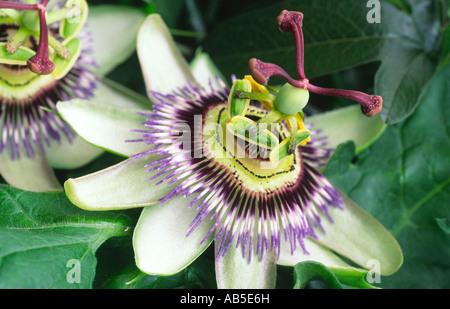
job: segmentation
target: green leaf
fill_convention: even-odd
[[[169,27],[176,27],[178,19],[183,12],[183,8],[184,8],[186,4],[184,1],[174,0],[154,0],[150,1],[153,6],[156,13],[160,14],[168,26]]]
[[[450,235],[450,219],[446,218],[437,218],[436,221],[439,226],[446,234]]]
[[[98,286],[99,288],[110,289],[195,289],[213,289],[217,288],[214,271],[214,261],[204,258],[203,256],[196,259],[193,263],[183,270],[176,274],[171,276],[160,276],[148,275],[139,271],[136,267],[134,261],[134,255],[131,251],[131,258],[128,262],[126,269],[116,273],[115,275],[107,279],[107,281]],[[117,263],[113,263],[112,268],[117,271]],[[119,250],[123,250],[124,248],[120,246]],[[106,260],[110,256],[105,256]]]
[[[441,44],[440,63],[441,66],[445,66],[450,64],[450,23],[445,29],[443,32],[443,36]]]
[[[247,63],[250,58],[255,57],[263,61],[276,63],[292,74],[296,73],[295,50],[294,40],[291,33],[281,33],[278,29],[276,22],[277,17],[283,9],[300,11],[304,14],[303,27],[305,43],[305,69],[307,77],[311,78],[337,71],[341,69],[379,59],[379,54],[386,41],[411,41],[416,43],[414,29],[408,27],[411,22],[410,18],[389,5],[383,3],[383,22],[379,24],[371,24],[367,22],[366,17],[368,10],[365,2],[357,2],[349,0],[342,0],[338,2],[330,0],[308,0],[300,1],[286,1],[264,8],[242,13],[219,23],[207,37],[204,44],[205,52],[209,53],[226,77],[232,74],[242,75],[248,74]]]
[[[425,86],[434,72],[435,68],[435,64],[425,52],[419,49],[409,46],[398,44],[393,44],[387,49],[389,50],[384,58],[383,62],[376,74],[375,81],[375,92],[383,97],[383,108],[380,114],[381,118],[388,124],[394,124],[404,119],[412,113],[419,104],[419,98]]]
[[[381,1],[381,23],[369,23],[366,18],[369,11],[366,1],[343,0],[338,2],[331,0],[307,0],[299,2],[292,0],[237,15],[219,23],[205,39],[204,48],[226,77],[235,74],[239,77],[249,73],[247,68],[248,60],[254,57],[266,62],[271,62],[281,66],[296,79],[295,45],[291,33],[280,33],[277,27],[276,18],[283,9],[300,11],[304,14],[303,25],[305,44],[305,73],[309,79],[365,63],[378,61],[382,63],[375,80],[375,92],[383,97],[384,108],[381,116],[384,122],[392,124],[398,122],[413,112],[423,89],[433,72],[435,61],[430,58],[429,53],[434,52],[438,35],[434,19],[435,11],[418,3],[415,15],[411,16],[387,3]],[[432,29],[419,25],[424,19]]]
[[[332,289],[342,289],[342,286],[334,274],[322,264],[316,262],[310,261],[306,261],[296,265],[294,268],[294,289],[304,289],[310,281],[315,280],[321,280],[324,284],[325,288]]]
[[[385,287],[408,288],[449,288],[450,248],[448,244],[448,235],[444,233],[436,218],[450,218],[448,199],[450,191],[450,168],[448,161],[450,150],[450,110],[446,107],[450,99],[450,65],[437,70],[421,98],[419,107],[408,119],[394,126],[389,126],[381,137],[369,148],[362,152],[356,157],[347,150],[345,155],[338,153],[332,158],[325,174],[336,185],[387,227],[397,239],[403,251],[405,258],[403,267],[395,274],[382,280],[381,285]]]
[[[438,47],[437,44],[439,37],[440,27],[441,1],[417,0],[409,0],[409,4],[411,5],[412,9],[411,15],[414,23],[417,29],[418,37],[422,43],[423,49],[425,51],[428,53],[432,53]]]
[[[67,199],[63,193],[34,193],[0,185],[0,240],[0,288],[28,288],[32,289],[51,288],[91,288],[95,274],[97,261],[95,254],[100,245],[110,237],[128,235],[129,225],[129,219],[113,213],[104,213],[100,215],[93,213],[86,213],[73,206]]]
[[[369,289],[376,288],[367,282],[367,277],[368,271],[349,267],[344,269],[344,268],[337,269],[329,268],[322,264],[314,261],[305,261],[294,266],[294,289],[302,289],[306,287],[308,283],[314,280],[319,280],[324,284],[324,288],[331,289],[341,289],[347,286],[355,288],[360,288]]]

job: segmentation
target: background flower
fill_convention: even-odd
[[[59,117],[53,113],[57,101],[75,98],[91,99],[96,102],[108,102],[117,97],[127,100],[127,96],[119,94],[115,85],[102,77],[130,56],[135,48],[136,24],[145,16],[142,11],[127,7],[99,6],[91,10],[86,24],[80,35],[82,47],[81,55],[68,74],[58,81],[48,74],[29,78],[34,81],[23,84],[38,84],[33,87],[25,86],[21,89],[14,88],[17,99],[9,99],[6,83],[2,92],[2,151],[0,155],[0,173],[8,183],[18,188],[34,191],[47,191],[62,190],[62,186],[51,168],[69,169],[82,167],[100,155],[101,151],[87,144],[77,137]],[[29,72],[26,66],[13,67],[12,73],[5,72],[2,80],[7,83],[8,74],[13,78],[14,72]],[[52,1],[49,5],[49,11],[56,5],[62,5],[57,1]],[[107,44],[115,44],[113,49],[98,48]],[[110,25],[106,30],[105,25]]]

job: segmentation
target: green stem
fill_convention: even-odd
[[[260,120],[259,119],[259,123],[265,123],[269,124],[273,123],[277,123],[284,119],[287,116],[280,112],[274,107],[265,117]]]
[[[11,54],[15,53],[17,50],[23,43],[31,34],[29,30],[24,27],[20,27],[14,35],[8,42],[5,47],[6,50]]]
[[[192,31],[176,29],[169,29],[170,33],[174,36],[180,36],[192,38],[198,38],[200,39],[205,37],[205,34]]]
[[[240,91],[236,91],[236,92],[235,96],[238,98],[256,100],[269,102],[273,104],[275,102],[275,98],[276,98],[273,94],[269,93],[256,93]]]
[[[49,25],[56,22],[61,21],[67,18],[67,17],[74,9],[74,7],[65,7],[58,10],[54,11],[53,11],[47,14],[47,24]],[[81,8],[75,15],[71,15],[72,18],[81,14]]]

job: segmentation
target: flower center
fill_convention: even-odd
[[[205,157],[218,164],[224,169],[228,170],[238,183],[249,190],[260,193],[261,192],[270,194],[280,188],[292,187],[298,182],[301,175],[301,157],[299,149],[291,156],[274,164],[269,160],[269,150],[261,145],[252,142],[245,138],[234,135],[226,128],[228,124],[227,105],[224,103],[215,106],[207,111],[203,126],[203,153]],[[249,106],[246,117],[256,120],[264,119],[268,112],[264,108],[257,106]],[[283,122],[279,124],[274,125],[271,132],[283,138],[289,134],[289,130]]]
[[[76,36],[82,28],[86,20],[88,9],[86,1],[81,0],[73,1],[67,1],[64,7],[48,12],[47,7],[49,0],[43,0],[39,3],[36,1],[31,0],[24,2],[0,1],[0,24],[14,24],[18,30],[11,36],[2,37],[2,42],[0,48],[0,64],[26,65],[32,72],[42,75],[52,74],[55,79],[60,79],[68,72],[80,55],[81,47],[79,40]],[[27,45],[30,37],[39,42],[32,50]],[[51,30],[53,24],[57,24],[58,32]]]
[[[135,130],[143,135],[133,142],[143,142],[151,148],[134,156],[135,158],[155,154],[160,156],[144,166],[152,176],[148,180],[156,181],[155,185],[167,184],[174,185],[173,189],[159,201],[163,203],[173,197],[196,195],[188,205],[199,212],[189,226],[188,237],[203,221],[214,222],[201,243],[205,242],[214,233],[216,240],[222,239],[217,251],[217,257],[223,256],[234,241],[250,259],[253,254],[263,257],[264,253],[275,250],[279,255],[281,251],[282,233],[291,246],[291,253],[295,251],[298,244],[305,250],[303,239],[307,236],[315,236],[314,228],[321,227],[319,212],[327,213],[328,206],[343,207],[338,193],[327,180],[312,167],[323,164],[330,154],[321,141],[309,140],[309,131],[303,127],[302,113],[286,115],[274,109],[278,91],[274,89],[270,91],[246,77],[245,81],[237,80],[230,91],[222,82],[219,87],[199,88],[191,83],[168,94],[154,92],[154,103],[152,112],[146,114],[145,129]],[[307,136],[300,133],[296,136],[293,132],[308,132]],[[275,160],[274,154],[280,155]]]
[[[0,82],[1,86],[0,96],[2,101],[13,102],[28,102],[32,98],[37,96],[44,91],[53,87],[59,82],[50,75],[38,75],[30,71],[26,65],[11,64],[5,63],[0,63]],[[0,26],[0,44],[4,44],[10,40],[18,31],[18,25],[12,24],[4,24]],[[29,37],[23,44],[22,46],[33,52],[37,49],[38,45],[36,39],[33,37]]]

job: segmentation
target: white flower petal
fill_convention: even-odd
[[[261,261],[259,260],[259,256],[255,255],[252,256],[250,263],[248,262],[248,258],[243,257],[241,246],[236,249],[235,241],[227,251],[225,255],[216,260],[216,277],[218,288],[225,289],[271,289],[275,288],[276,282],[276,258],[272,252],[267,252]],[[215,242],[217,253],[217,247],[221,244],[220,240]]]
[[[190,264],[209,246],[212,241],[212,235],[202,244],[200,244],[213,226],[214,221],[206,218],[188,237],[189,225],[198,214],[195,205],[188,209],[189,203],[193,200],[194,196],[186,198],[179,196],[168,200],[164,204],[146,207],[143,211],[136,226],[133,238],[133,246],[135,251],[136,263],[139,269],[148,274],[161,275],[171,275],[177,273],[182,270]]]
[[[140,139],[142,133],[134,132],[131,129],[140,129],[140,122],[146,120],[144,116],[137,114],[136,110],[114,108],[114,107],[93,104],[87,101],[75,99],[67,102],[59,102],[57,105],[57,110],[64,120],[69,123],[76,133],[89,143],[97,146],[111,152],[127,157],[147,150],[151,147],[142,142],[126,142],[130,140]]]
[[[139,31],[137,41],[137,50],[148,94],[152,100],[152,91],[163,93],[169,93],[175,90],[179,87],[184,87],[189,81],[196,85],[198,85],[186,61],[178,50],[166,25],[158,14],[151,14],[144,22]]]
[[[66,139],[61,139],[59,145],[53,145],[50,147],[46,147],[46,151],[45,155],[50,166],[54,168],[63,169],[73,169],[81,167],[87,164],[95,159],[104,152],[103,150],[93,146],[89,144],[79,137],[77,136],[70,142]]]
[[[91,32],[92,37],[92,41],[91,45],[94,59],[99,67],[94,71],[101,75],[105,75],[113,69],[119,64],[125,61],[135,51],[137,31],[145,18],[145,13],[138,9],[128,6],[106,5],[101,5],[97,6],[90,6],[86,29]]]
[[[386,126],[378,115],[369,119],[361,113],[360,105],[353,105],[348,107],[342,108],[328,112],[315,115],[305,118],[305,123],[310,124],[310,123],[314,124],[313,130],[319,129],[322,131],[314,137],[327,136],[327,148],[335,148],[341,143],[350,140],[354,140],[356,147],[356,151],[359,152],[371,145],[384,131]]]
[[[138,110],[150,110],[152,105],[148,98],[133,91],[128,88],[109,79],[105,78],[101,78],[98,82],[93,97],[88,100],[93,104],[97,104],[119,108],[123,109]]]
[[[49,165],[45,157],[40,148],[35,147],[35,157],[31,158],[24,155],[19,159],[12,160],[9,153],[5,150],[0,156],[0,173],[7,183],[19,189],[38,192],[61,191],[62,187],[58,181],[52,169]]]
[[[394,273],[399,269],[403,262],[403,256],[402,251],[398,243],[392,235],[373,217],[357,205],[349,198],[341,192],[340,193],[345,204],[345,210],[330,208],[330,216],[334,219],[334,224],[327,220],[322,220],[322,225],[326,233],[318,232],[318,243],[349,259],[364,268],[368,268],[375,259],[380,266],[380,275],[389,275]]]
[[[307,253],[303,252],[302,248],[299,246],[291,255],[291,249],[288,242],[283,241],[281,244],[281,252],[277,264],[285,266],[294,266],[300,262],[309,261],[315,261],[323,264],[328,267],[345,268],[350,266],[344,262],[334,253],[329,249],[309,239],[305,239],[304,242]]]
[[[197,52],[193,60],[191,61],[190,66],[192,72],[197,81],[205,88],[209,88],[211,82],[219,89],[223,88],[217,81],[217,77],[226,84],[226,79],[222,75],[218,68],[215,65],[209,55],[203,52]]]
[[[164,184],[156,185],[157,180],[147,180],[158,172],[147,172],[146,164],[156,158],[150,155],[136,159],[128,159],[120,163],[98,172],[81,177],[67,180],[64,185],[67,196],[75,205],[83,209],[90,210],[109,210],[133,208],[157,204],[159,199],[163,198],[172,190],[174,185],[170,186]]]

